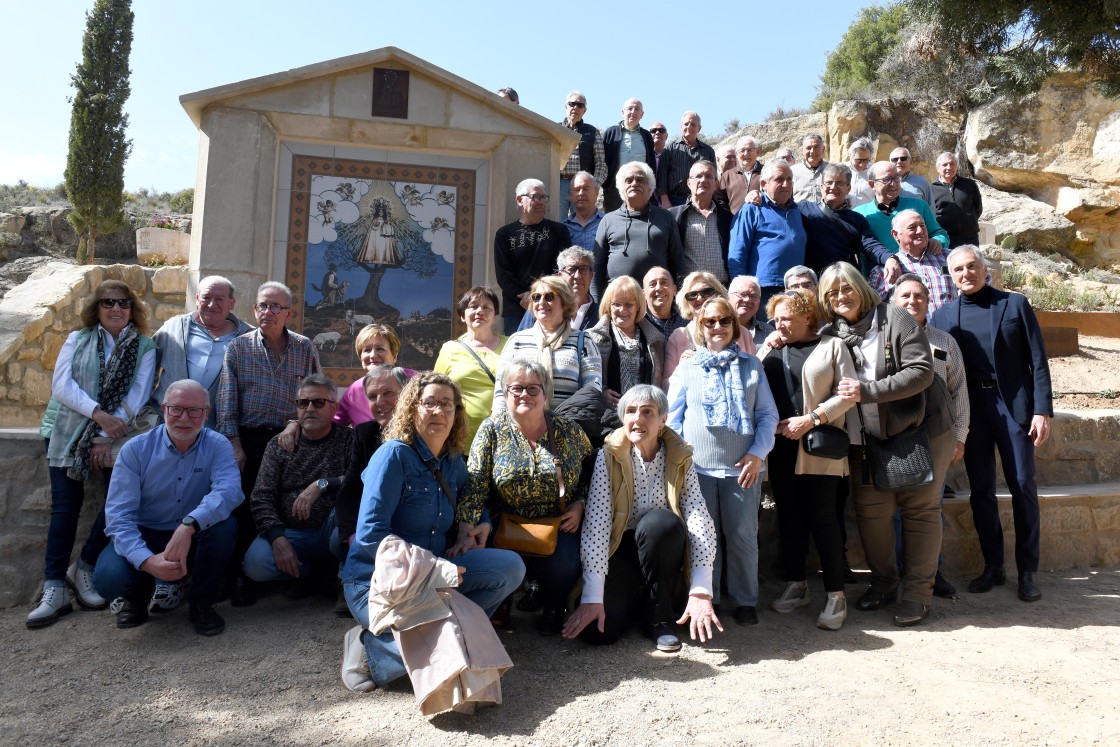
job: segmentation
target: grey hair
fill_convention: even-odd
[[[337,398],[337,386],[328,376],[322,373],[312,373],[302,378],[299,385],[299,389],[311,387],[319,387],[327,389],[333,393]]]
[[[598,192],[600,188],[598,183],[593,175],[586,171],[581,170],[574,175],[571,180],[571,183],[574,187],[575,181],[581,177],[583,177],[590,180],[596,192]]]
[[[852,142],[849,148],[849,158],[854,157],[856,150],[864,150],[872,153],[874,149],[871,140],[865,137],[861,137]]]
[[[892,153],[895,151],[905,151],[906,155],[911,157],[913,155],[909,149],[903,146],[898,146],[891,151]]]
[[[724,144],[714,150],[717,158],[722,154],[735,151],[731,144]]]
[[[728,289],[737,282],[746,282],[752,284],[761,291],[761,287],[757,277],[749,275],[740,275],[731,279],[728,285]]]
[[[930,297],[930,291],[924,280],[919,276],[913,273],[905,273],[897,278],[894,283],[891,294],[892,302],[896,296],[899,288],[906,282],[916,282],[921,286],[924,292],[927,302]]]
[[[385,376],[389,376],[395,380],[403,388],[407,382],[409,377],[407,372],[404,368],[389,364],[378,364],[367,371],[363,378],[363,389],[373,379]]]
[[[581,91],[577,90],[573,90],[567,94],[565,101],[570,100],[574,96],[581,98],[586,105],[587,99],[586,95]]]
[[[746,135],[737,139],[735,146],[737,150],[744,142],[744,141],[748,141],[757,147],[758,144],[756,138],[750,135]]]
[[[951,158],[955,162],[959,161],[956,156],[953,152],[946,151],[939,154],[934,162],[938,164],[946,157]]]
[[[784,158],[776,157],[767,161],[761,170],[760,179],[768,181],[773,178],[778,168],[792,171],[789,163]]]
[[[842,176],[847,184],[851,185],[852,177],[852,171],[846,164],[835,162],[830,162],[823,172],[823,178],[827,179],[831,176]]]
[[[983,253],[976,245],[964,244],[952,249],[949,253],[946,259],[947,264],[951,264],[955,256],[965,253],[973,254],[980,262],[985,269],[988,269],[989,265],[987,260]]]
[[[792,149],[787,147],[785,147],[780,149],[775,157],[782,160],[786,160],[786,158],[796,158],[796,155]]]
[[[168,386],[163,397],[162,403],[167,403],[172,394],[180,391],[202,393],[206,399],[206,405],[208,408],[211,404],[208,390],[197,381],[189,378],[175,381]]]
[[[285,294],[288,300],[288,304],[292,305],[294,298],[291,289],[286,285],[277,281],[267,281],[259,286],[257,290],[257,298],[264,292],[270,290],[276,290]]]
[[[817,273],[812,269],[804,265],[795,265],[787,270],[784,274],[783,279],[783,284],[787,289],[791,279],[801,276],[807,276],[811,277],[814,283],[819,285],[819,279]]]
[[[631,172],[638,171],[642,173],[646,183],[652,190],[655,185],[655,177],[651,168],[644,161],[632,161],[622,166],[616,175],[615,180],[615,186],[619,193],[622,193],[625,187],[625,176]]]
[[[637,384],[629,389],[619,400],[617,407],[617,415],[621,421],[628,406],[651,403],[656,407],[660,416],[667,416],[669,407],[667,397],[663,390],[658,387],[648,384]]]
[[[574,245],[565,249],[558,254],[556,262],[557,271],[570,262],[577,262],[581,260],[585,260],[594,263],[594,256],[592,252],[585,248],[577,245]]]
[[[904,209],[894,215],[891,220],[891,230],[896,230],[897,226],[902,220],[910,218],[912,216],[916,216],[922,219],[924,224],[924,217],[917,211],[913,209]]]
[[[504,87],[497,90],[498,95],[504,94],[508,99],[514,103],[519,103],[519,97],[515,89],[511,87]]]
[[[541,180],[533,178],[527,178],[518,183],[515,192],[515,196],[522,196],[530,194],[530,190],[537,188],[545,189],[545,185]]]
[[[211,275],[201,279],[198,284],[199,293],[205,288],[209,288],[215,285],[225,286],[229,290],[229,294],[231,299],[235,298],[236,288],[232,281],[223,276],[217,275]]]
[[[553,380],[550,372],[538,361],[523,357],[516,358],[504,365],[499,374],[499,384],[504,396],[509,378],[512,374],[518,372],[536,375],[541,383],[547,402],[551,402],[553,394]]]
[[[802,143],[807,140],[814,140],[818,143],[823,147],[825,143],[824,144],[824,139],[820,134],[814,133],[809,133],[802,138]]]

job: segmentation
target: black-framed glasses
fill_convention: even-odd
[[[530,297],[531,301],[535,303],[543,301],[550,304],[554,302],[557,297],[555,292],[550,291],[543,293],[533,293]]]
[[[523,194],[522,197],[528,200],[533,203],[541,203],[549,201],[549,195],[545,194]]]
[[[590,275],[592,272],[592,267],[587,265],[577,265],[579,266],[574,266],[563,268],[559,271],[563,274],[570,276],[577,276],[586,274]]]
[[[452,400],[444,400],[426,399],[419,402],[419,406],[430,413],[441,412],[450,414],[456,410],[456,403]]]
[[[581,109],[586,108],[586,102],[570,101],[566,103],[568,108],[579,108]]]
[[[732,327],[733,319],[730,315],[717,318],[706,318],[702,320],[704,326],[709,329],[714,329],[718,327]]]
[[[104,309],[110,309],[116,306],[122,309],[131,309],[133,305],[133,301],[128,298],[119,299],[115,298],[101,298],[99,302],[100,307]]]
[[[543,387],[540,385],[530,385],[526,386],[513,384],[506,387],[507,393],[516,396],[527,395],[531,397],[535,397],[539,395],[543,392]]]
[[[209,408],[203,407],[186,407],[164,404],[163,407],[166,414],[172,417],[181,417],[185,412],[190,418],[195,419],[202,418]]]
[[[283,306],[277,303],[265,303],[257,303],[254,307],[256,310],[262,313],[269,313],[276,315],[285,310],[289,310],[291,306]]]
[[[911,156],[899,156],[897,157],[892,157],[888,160],[895,163],[909,161]]]
[[[667,134],[667,129],[663,127],[653,127],[648,131],[652,134]]]
[[[690,303],[696,303],[697,301],[710,298],[716,295],[716,290],[709,287],[703,288],[688,292],[684,296],[685,300]]]
[[[295,402],[298,409],[304,410],[312,407],[315,409],[322,409],[329,403],[334,405],[334,400],[327,398],[297,398]]]

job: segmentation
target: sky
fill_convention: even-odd
[[[618,122],[623,101],[634,95],[643,101],[647,128],[656,118],[678,133],[681,113],[692,108],[701,115],[704,132],[719,132],[730,118],[756,123],[777,107],[805,107],[814,99],[827,54],[837,44],[860,8],[873,3],[856,0],[803,0],[799,3],[769,2],[644,3],[647,19],[633,19],[634,4],[543,2],[368,2],[344,6],[280,0],[134,0],[135,25],[131,59],[131,95],[126,106],[133,149],[125,170],[126,190],[174,191],[194,186],[199,135],[179,103],[180,95],[392,45],[490,90],[510,85],[518,91],[522,105],[552,119],[562,119],[567,92],[577,88],[588,97],[587,120],[601,129]],[[0,66],[5,78],[5,111],[0,114],[0,184],[12,184],[21,179],[44,188],[62,182],[67,152],[70,111],[70,77],[80,59],[86,12],[93,0],[21,0],[4,4],[5,41],[0,45]],[[582,22],[576,16],[580,9],[592,10]]]

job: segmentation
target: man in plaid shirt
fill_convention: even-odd
[[[914,274],[920,278],[929,290],[929,313],[951,302],[956,296],[957,292],[948,270],[945,254],[939,248],[931,248],[928,231],[924,219],[917,211],[907,209],[899,212],[892,219],[891,234],[900,247],[895,257],[902,265],[902,272]],[[882,265],[876,265],[869,277],[869,282],[884,300],[889,299],[893,286],[886,280]]]

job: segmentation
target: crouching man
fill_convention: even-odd
[[[164,424],[128,442],[120,451],[106,497],[106,534],[113,540],[97,561],[93,583],[104,598],[123,600],[115,619],[118,628],[132,628],[145,623],[148,617],[148,602],[157,579],[177,582],[193,570],[193,578],[188,595],[191,621],[197,633],[209,636],[224,632],[225,622],[213,608],[234,544],[237,528],[230,512],[243,501],[239,472],[229,440],[204,426],[211,407],[207,390],[196,381],[183,379],[168,386],[162,405]]]

